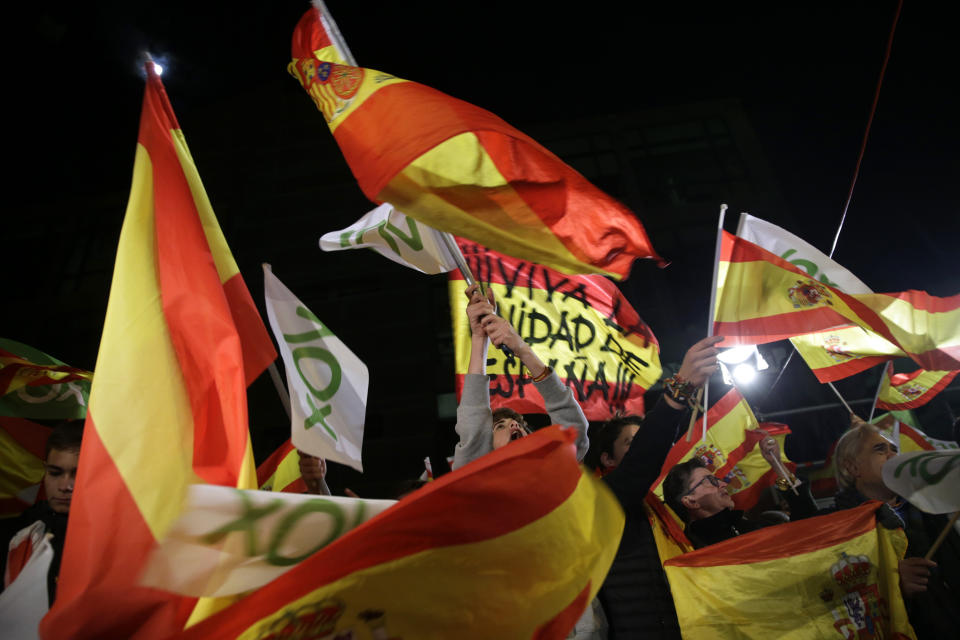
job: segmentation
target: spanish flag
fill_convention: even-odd
[[[294,31],[289,72],[299,81],[321,111],[365,195],[376,204],[387,202],[411,217],[434,228],[468,238],[500,252],[541,264],[566,273],[599,273],[625,279],[635,258],[654,258],[661,262],[638,218],[624,206],[608,196],[542,146],[491,113],[426,86],[371,69],[349,66],[324,29],[319,11],[312,7],[302,18]]]
[[[922,369],[909,373],[894,374],[892,361],[884,369],[880,392],[877,399],[877,407],[890,411],[911,409],[924,405],[950,384],[960,371],[929,371]]]
[[[793,471],[796,465],[786,457],[784,450],[784,440],[790,429],[785,425],[777,423],[758,423],[748,403],[734,387],[709,409],[707,416],[708,427],[705,439],[695,442],[680,438],[669,452],[652,491],[659,499],[663,499],[662,481],[675,465],[698,456],[711,473],[727,483],[726,491],[731,495],[737,509],[747,510],[756,504],[764,490],[776,481],[777,475],[761,454],[757,445],[763,436],[757,429],[763,429],[778,441],[784,466]]]
[[[896,357],[906,357],[905,353],[876,333],[855,325],[849,325],[789,338],[792,344],[821,383],[827,383],[854,375]]]
[[[292,493],[306,493],[307,488],[299,469],[299,453],[289,438],[257,468],[257,484],[260,489]]]
[[[136,585],[137,576],[150,550],[178,516],[187,485],[200,482],[256,489],[247,424],[246,387],[277,355],[221,232],[154,65],[146,63],[147,79],[130,197],[120,239],[81,452],[75,495],[71,509],[56,602],[40,627],[43,638],[159,638],[182,629],[196,601]]]
[[[847,294],[817,281],[796,266],[744,239],[723,232],[714,323],[715,334],[729,337],[723,344],[759,344],[852,324],[874,332],[891,343],[924,368],[944,370],[960,369],[960,294],[944,298],[937,297],[915,290],[886,294]]]
[[[644,415],[644,392],[656,382],[662,374],[657,338],[613,282],[599,275],[565,275],[544,266],[512,258],[487,249],[469,240],[457,239],[458,244],[476,279],[492,288],[496,295],[499,314],[508,320],[542,360],[555,370],[571,389],[588,420],[607,420],[616,413]],[[489,349],[487,371],[491,376],[491,408],[508,406],[522,413],[545,413],[544,402],[518,358],[503,353],[491,344]],[[466,286],[461,273],[450,272],[449,289],[455,349],[457,395],[461,393],[470,358],[470,330],[465,311],[468,301],[464,293]]]
[[[548,638],[563,639],[601,586],[617,549],[625,518],[616,499],[602,482],[577,464],[573,431],[551,426],[514,442],[432,482],[334,542],[235,605],[187,630],[178,638],[203,640],[295,637],[511,639]]]
[[[45,471],[44,462],[46,441],[52,429],[22,418],[0,416],[0,497],[0,519],[14,517],[36,502],[41,489],[41,482]],[[0,549],[1,553],[6,553],[7,549]]]
[[[675,601],[682,634],[685,639],[746,638],[772,638],[794,640],[813,638],[882,638],[903,640],[917,637],[909,623],[898,581],[898,561],[904,557],[907,541],[902,529],[887,530],[876,522],[875,511],[882,503],[874,501],[850,510],[765,528],[673,558],[663,563]]]

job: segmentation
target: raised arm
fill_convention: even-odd
[[[464,291],[470,301],[466,310],[471,333],[471,347],[469,363],[457,411],[456,431],[460,439],[455,448],[453,468],[458,468],[492,450],[492,413],[490,408],[489,391],[490,382],[486,374],[486,363],[489,339],[481,324],[481,319],[495,314],[492,291],[488,291],[486,300],[480,292],[478,284],[473,284]]]
[[[563,383],[553,370],[546,366],[533,350],[521,337],[507,320],[491,314],[481,319],[481,325],[495,346],[506,345],[520,360],[529,372],[538,391],[544,399],[545,407],[552,423],[574,428],[577,432],[577,459],[582,460],[590,446],[587,434],[588,422],[571,389]]]
[[[669,391],[665,391],[662,397],[647,414],[639,432],[633,439],[630,447],[617,468],[604,477],[625,508],[640,508],[640,504],[658,477],[662,466],[678,432],[678,425],[687,407],[683,402],[679,402]],[[679,371],[674,380],[673,392],[678,397],[690,394],[705,383],[716,369],[718,349],[712,346],[724,338],[720,337],[708,337],[697,342],[686,352]],[[684,385],[682,390],[675,385]]]

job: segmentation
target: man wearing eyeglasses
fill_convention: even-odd
[[[756,521],[745,518],[743,511],[735,510],[733,499],[726,490],[727,483],[713,475],[705,466],[700,458],[694,457],[673,467],[664,480],[663,487],[665,501],[687,524],[685,532],[691,543],[698,549],[773,524],[768,521]],[[790,507],[791,521],[815,515],[817,508],[806,486],[800,486],[798,496],[789,491],[782,492]],[[768,462],[779,458],[779,447],[772,437],[766,436],[760,442],[761,453]]]

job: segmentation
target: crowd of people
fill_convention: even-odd
[[[472,348],[455,425],[459,440],[454,452],[454,470],[533,431],[522,415],[508,408],[491,409],[488,377],[485,370],[489,344],[508,349],[523,363],[544,401],[550,422],[576,431],[576,454],[613,492],[625,513],[625,524],[614,561],[599,592],[570,633],[572,639],[681,638],[675,606],[644,505],[675,442],[684,434],[696,392],[718,368],[718,337],[703,338],[688,349],[676,374],[665,381],[663,394],[645,416],[619,416],[599,426],[588,441],[588,422],[569,387],[540,359],[507,320],[497,315],[494,295],[475,284],[466,289]],[[907,556],[898,564],[899,583],[911,623],[919,638],[953,637],[952,616],[960,602],[960,535],[952,530],[932,560],[923,559],[947,519],[920,511],[884,485],[881,469],[898,449],[876,426],[856,418],[835,446],[835,471],[839,488],[833,508],[818,509],[805,482],[795,487],[796,477],[773,487],[784,506],[781,517],[751,516],[737,509],[725,484],[697,455],[672,467],[663,479],[663,500],[684,524],[684,533],[696,550],[789,520],[798,520],[857,506],[868,500],[879,500],[878,521],[887,528],[903,528],[908,540]],[[55,554],[49,575],[48,595],[53,602],[80,450],[82,424],[68,421],[53,428],[46,450],[45,499],[4,525],[7,553],[2,554],[4,587],[13,582],[29,554],[29,546],[49,535]],[[326,466],[324,460],[301,453],[300,470],[309,493],[330,494],[325,482]],[[778,442],[762,432],[758,450],[773,468],[780,457]],[[404,488],[405,495],[424,484],[421,480]]]

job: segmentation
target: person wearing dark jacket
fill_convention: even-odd
[[[2,585],[5,589],[15,578],[27,557],[21,558],[15,567],[8,556],[10,541],[21,531],[40,521],[43,526],[42,535],[52,535],[50,542],[53,554],[48,574],[48,598],[51,605],[55,597],[57,581],[67,527],[67,523],[76,476],[83,429],[83,423],[79,421],[66,421],[54,427],[47,441],[45,459],[45,474],[42,481],[47,500],[37,503],[3,526],[0,574],[4,576]]]
[[[752,520],[745,517],[744,512],[736,509],[732,498],[726,490],[727,483],[713,475],[699,458],[695,457],[674,466],[663,481],[664,500],[686,524],[685,533],[694,547],[698,549],[774,524],[773,522]],[[796,494],[789,490],[781,491],[790,507],[790,520],[794,521],[816,515],[817,508],[807,484],[800,484]],[[758,442],[762,455],[771,464],[781,456],[775,439],[767,435]]]
[[[948,517],[923,513],[883,484],[882,465],[899,451],[873,424],[864,422],[854,416],[851,428],[840,438],[835,449],[836,475],[840,489],[835,498],[836,510],[853,508],[869,500],[879,500],[885,504],[877,511],[879,522],[889,528],[903,528],[908,542],[905,557],[898,564],[899,580],[909,619],[919,639],[955,637],[956,631],[955,613],[960,605],[960,537],[956,530],[951,530],[931,561],[924,559],[933,542],[946,525]]]
[[[603,477],[620,502],[626,517],[624,530],[613,564],[598,595],[609,623],[609,639],[614,640],[632,638],[656,639],[661,638],[677,639],[681,637],[674,604],[661,564],[651,529],[644,508],[644,499],[659,475],[662,465],[680,430],[687,403],[694,391],[701,386],[717,368],[717,349],[713,346],[723,338],[712,337],[701,340],[687,351],[677,375],[665,382],[666,392],[646,415],[636,435],[617,466]]]

